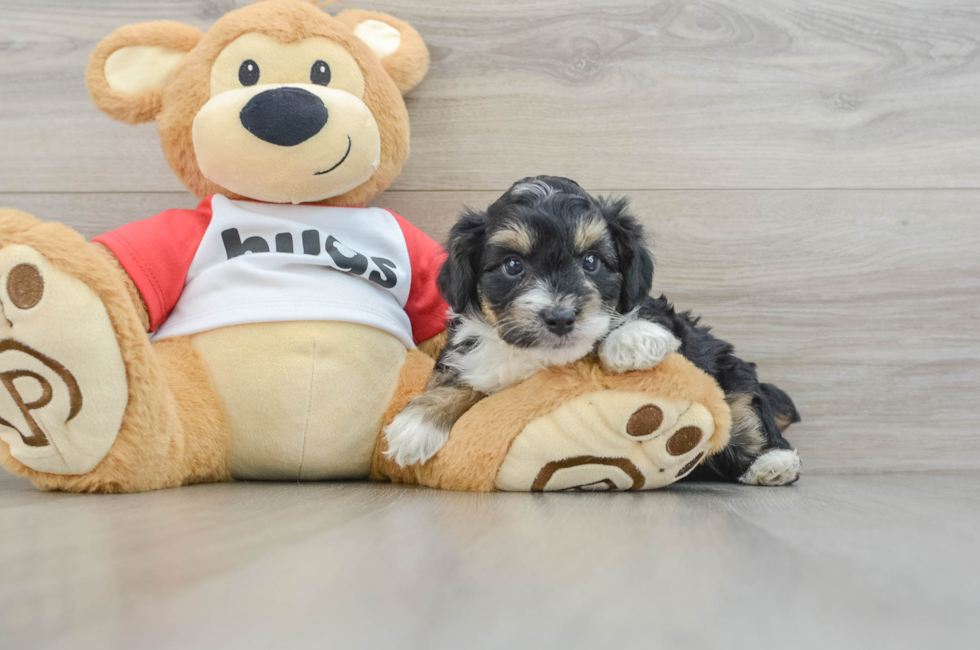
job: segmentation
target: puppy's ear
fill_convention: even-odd
[[[627,313],[639,305],[650,294],[654,273],[654,262],[646,244],[642,226],[629,212],[628,200],[624,199],[613,201],[609,199],[599,199],[599,208],[605,219],[614,244],[623,282],[618,310],[622,313]]]
[[[479,274],[478,267],[486,233],[486,214],[467,209],[459,220],[451,229],[448,240],[448,258],[441,269],[437,282],[440,293],[452,310],[457,313],[464,313],[468,307],[478,303],[477,284]]]

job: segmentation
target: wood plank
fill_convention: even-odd
[[[726,485],[686,485],[651,494],[478,495],[382,485],[259,483],[201,486],[144,494],[104,497],[41,493],[14,477],[0,476],[0,634],[8,647],[85,648],[384,648],[583,648],[588,647],[757,648],[764,639],[789,639],[800,649],[969,648],[976,644],[980,592],[977,588],[980,475],[975,474],[807,477],[788,489]]]
[[[414,138],[413,154],[395,189],[495,189],[527,174],[552,173],[573,176],[588,186],[613,188],[980,187],[980,136],[976,107],[980,101],[980,7],[957,0],[884,0],[870,4],[817,0],[803,4],[786,0],[717,0],[713,2],[614,0],[588,4],[573,0],[551,0],[529,3],[518,0],[374,0],[366,5],[396,14],[417,26],[432,47],[432,73],[409,98]],[[181,189],[164,162],[153,125],[129,127],[109,121],[90,105],[82,80],[88,53],[112,29],[131,22],[170,19],[207,27],[217,16],[246,0],[215,2],[208,0],[6,0],[0,8],[0,138],[0,191],[173,191]]]
[[[720,336],[735,343],[742,357],[758,362],[761,377],[786,389],[795,399],[805,422],[790,429],[789,439],[799,446],[807,470],[860,472],[905,469],[980,468],[979,394],[980,387],[980,223],[977,219],[980,195],[972,191],[774,191],[668,192],[631,192],[635,208],[654,237],[658,266],[655,290],[665,292],[679,306],[702,314]],[[456,199],[450,193],[389,193],[388,205],[429,228],[438,237],[445,232],[445,220],[429,227],[427,214],[452,214],[460,201],[483,207],[497,195],[479,192]]]
[[[656,290],[664,291],[682,308],[695,310],[725,338],[735,343],[743,357],[758,362],[762,378],[790,391],[805,420],[791,429],[789,438],[800,447],[806,472],[854,472],[980,468],[980,436],[976,396],[980,393],[980,225],[980,191],[847,191],[672,191],[631,193],[636,211],[653,235],[658,263]],[[89,236],[170,207],[190,207],[196,200],[187,194],[61,195],[0,195],[0,204],[15,205],[48,218],[61,218]],[[494,192],[389,192],[376,202],[398,212],[441,241],[464,203],[482,209],[498,195]]]

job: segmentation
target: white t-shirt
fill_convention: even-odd
[[[228,199],[220,194],[205,198],[196,210],[170,210],[150,219],[130,224],[95,239],[112,249],[139,289],[149,310],[154,339],[192,334],[230,325],[261,322],[317,320],[359,322],[393,334],[410,347],[442,331],[447,307],[438,296],[434,281],[445,255],[437,244],[400,217],[384,209],[271,204]]]

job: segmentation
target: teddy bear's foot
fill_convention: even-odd
[[[112,324],[101,300],[85,283],[55,268],[40,252],[26,245],[7,244],[0,248],[0,431],[0,439],[9,446],[9,454],[27,468],[50,474],[83,474],[93,469],[107,454],[120,429],[128,399],[126,369]]]
[[[582,395],[564,404],[554,411],[531,422],[514,441],[496,477],[496,489],[512,491],[548,491],[643,490],[663,487],[690,473],[707,455],[715,428],[712,416],[703,405],[677,399],[653,398],[647,393],[620,391],[600,391]]]

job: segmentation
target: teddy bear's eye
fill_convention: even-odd
[[[253,86],[258,82],[260,75],[259,67],[255,61],[250,59],[243,62],[239,69],[239,81],[244,86]]]
[[[331,80],[331,71],[329,66],[325,61],[319,60],[312,65],[310,75],[310,79],[313,84],[328,86]]]

